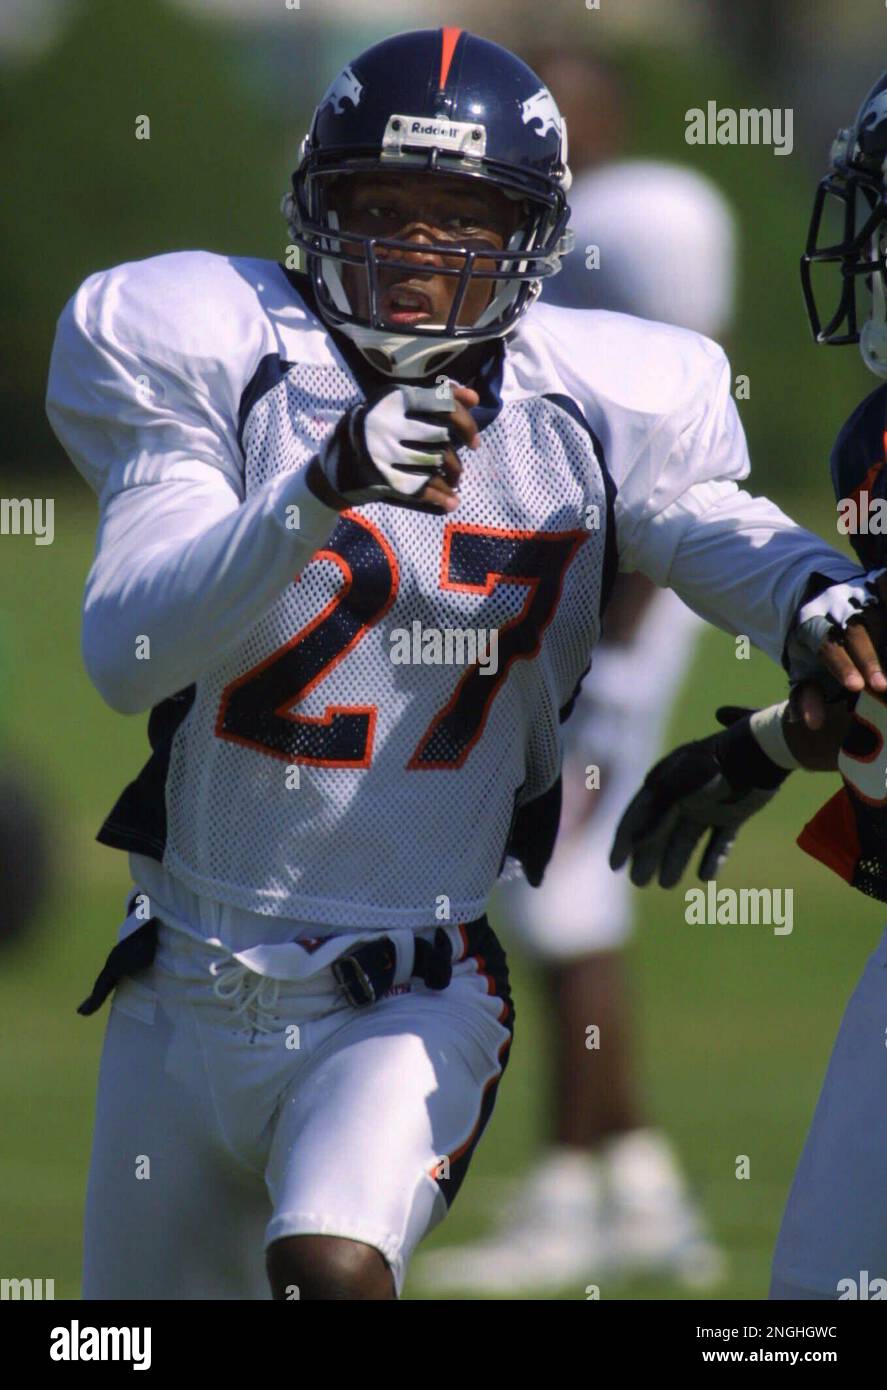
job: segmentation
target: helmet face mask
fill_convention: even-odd
[[[378,330],[391,329],[382,316],[380,290],[384,276],[396,265],[409,266],[408,257],[434,252],[437,260],[433,273],[455,281],[451,305],[445,322],[416,327],[416,334],[434,333],[467,340],[491,336],[490,327],[507,328],[507,315],[518,301],[522,290],[558,269],[555,263],[567,210],[553,226],[550,207],[536,204],[526,213],[505,246],[498,247],[486,238],[468,235],[451,237],[437,230],[432,244],[360,231],[341,221],[333,198],[323,192],[321,184],[312,200],[318,209],[315,220],[303,220],[299,242],[314,261],[314,289],[320,303],[334,322],[351,322]],[[463,311],[470,285],[481,280],[494,289],[490,306],[497,312],[480,315],[486,322],[466,323]],[[343,271],[347,266],[354,267],[363,282],[362,306],[345,290],[345,303],[335,291],[354,278]],[[336,267],[335,280],[329,276],[330,262]],[[425,171],[422,177],[434,179],[436,174]],[[497,306],[495,300],[501,297],[507,301]],[[337,172],[336,182],[344,176]]]
[[[844,345],[858,342],[860,333],[858,294],[860,277],[865,277],[865,288],[870,291],[870,277],[881,272],[882,265],[872,254],[873,240],[882,224],[887,222],[887,202],[873,181],[831,173],[822,180],[818,187],[808,234],[807,246],[801,262],[802,286],[812,331],[818,343],[830,345]],[[813,283],[812,266],[836,263],[840,268],[840,291],[837,305],[824,324]],[[837,242],[821,246],[820,238],[828,213],[829,200],[837,200],[843,217],[843,237]]]
[[[458,30],[403,34],[370,50],[341,73],[319,105],[284,207],[293,241],[302,250],[319,311],[327,323],[348,335],[376,369],[406,379],[428,375],[447,365],[471,343],[493,339],[509,332],[540,292],[542,279],[559,271],[561,255],[569,248],[565,132],[556,106],[535,75],[506,50]],[[421,240],[411,240],[419,220],[411,211],[377,232],[354,224],[347,207],[349,187],[356,187],[360,177],[391,181],[418,192],[426,181],[432,203],[446,189],[455,195],[461,186],[469,202],[480,197],[509,210],[503,236],[478,235],[475,228],[444,231],[433,217],[421,217]],[[399,271],[435,282],[436,313],[417,315],[409,326],[392,322],[383,302],[386,288]],[[428,79],[429,64],[438,83]]]
[[[840,131],[832,147],[829,173],[818,184],[805,250],[801,260],[801,282],[812,334],[818,344],[837,346],[858,343],[866,365],[878,375],[887,376],[887,207],[887,72],[869,92],[852,127]],[[814,285],[814,268],[830,265],[838,266],[838,296],[836,306],[826,317],[820,309],[821,288]],[[824,229],[835,211],[841,220],[840,238],[824,237]],[[861,287],[867,299],[861,307],[858,298]]]

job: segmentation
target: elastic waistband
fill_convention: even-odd
[[[205,980],[207,972],[226,960],[234,960],[254,974],[280,981],[296,993],[319,994],[333,1000],[341,994],[341,985],[333,968],[339,959],[357,949],[385,939],[392,944],[396,955],[391,986],[405,986],[418,973],[416,939],[432,944],[441,931],[448,939],[450,959],[455,966],[469,955],[480,930],[489,929],[485,915],[469,923],[431,924],[420,929],[374,929],[336,930],[327,935],[313,936],[301,931],[292,941],[258,945],[238,951],[216,937],[207,937],[185,919],[165,909],[152,915],[157,924],[155,965],[167,975],[190,981]],[[118,934],[121,943],[144,926],[144,905],[137,890],[130,895],[127,915]]]
[[[154,967],[154,984],[162,995],[208,1001],[207,986],[213,980],[213,993],[221,1000],[237,999],[237,1012],[246,1007],[262,1012],[287,999],[306,1018],[344,1005],[358,1008],[377,1002],[392,993],[410,990],[416,980],[435,991],[447,988],[457,965],[472,958],[491,992],[510,1000],[504,954],[485,917],[453,926],[436,925],[413,932],[338,933],[334,938],[300,938],[288,943],[236,953],[217,939],[207,939],[185,924],[171,925],[156,917],[143,921],[136,896],[115,945],[79,1013],[94,1014],[121,980]]]
[[[327,984],[334,992],[338,990],[332,968],[336,961],[359,947],[385,939],[392,942],[396,955],[393,983],[399,985],[408,983],[415,970],[415,938],[432,942],[438,929],[437,925],[417,930],[341,932],[320,938],[303,936],[289,942],[257,946],[237,952],[216,938],[205,938],[187,925],[159,916],[156,964],[168,974],[187,977],[204,973],[215,960],[233,959],[257,975],[269,977],[312,992]],[[461,925],[443,927],[451,945],[454,962],[466,954],[467,934]],[[121,933],[121,939],[142,924],[137,922]]]

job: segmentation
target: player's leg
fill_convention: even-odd
[[[511,1039],[511,1009],[503,954],[488,926],[468,927],[468,947],[447,989],[434,992],[421,985],[362,1010],[337,1011],[324,1040],[312,1042],[300,1082],[287,1090],[277,1118],[266,1175],[275,1211],[267,1232],[269,1274],[277,1298],[382,1298],[401,1291],[408,1259],[422,1237],[441,1220],[463,1181],[472,1153],[491,1112]]]
[[[641,1127],[646,1117],[639,1090],[632,1043],[634,1026],[626,951],[631,931],[631,893],[627,877],[609,871],[608,850],[617,809],[634,783],[618,764],[609,771],[606,795],[598,802],[589,794],[585,818],[574,822],[560,843],[540,889],[503,895],[504,914],[535,964],[546,997],[550,1034],[551,1095],[550,1138],[556,1148],[590,1151],[614,1137]],[[574,757],[565,774],[578,779],[581,768]]]
[[[581,879],[569,871],[559,871],[548,902],[551,922],[564,917],[560,907],[569,898],[573,914],[579,901],[585,906],[581,948],[576,942],[576,954],[564,956],[546,954],[537,960],[551,1022],[551,1058],[552,1076],[551,1137],[555,1145],[590,1150],[616,1136],[641,1127],[646,1117],[639,1091],[632,1041],[634,1026],[628,965],[625,950],[630,928],[630,904],[625,878],[609,875],[603,851],[605,836],[595,836],[593,853],[587,840]],[[590,944],[593,933],[598,945]]]
[[[418,1257],[416,1275],[432,1291],[472,1289],[489,1294],[581,1287],[627,1269],[675,1270],[690,1281],[717,1270],[718,1261],[667,1138],[650,1126],[636,1093],[629,989],[623,945],[630,923],[626,883],[607,869],[604,837],[577,840],[568,870],[561,865],[537,892],[545,898],[553,942],[534,953],[535,964],[547,985],[546,1031],[548,1035],[551,1100],[547,1144],[502,1211],[491,1233],[473,1245],[438,1249]],[[587,951],[592,931],[601,943],[601,952]],[[571,947],[587,953],[569,955]]]
[[[689,663],[699,623],[671,593],[656,592],[632,641],[612,651],[602,669],[595,664],[567,730],[562,830],[542,886],[532,891],[519,881],[502,885],[495,907],[532,957],[546,991],[552,1089],[548,1144],[504,1213],[495,1233],[471,1249],[435,1252],[420,1259],[419,1272],[431,1287],[475,1287],[492,1292],[524,1290],[532,1267],[532,1287],[560,1287],[619,1268],[667,1268],[691,1282],[710,1282],[721,1268],[667,1138],[651,1126],[639,1095],[632,1043],[634,1028],[625,948],[632,928],[628,877],[611,873],[608,852],[621,813],[658,752],[670,706]],[[599,771],[598,790],[586,787],[587,768]]]
[[[270,1210],[260,1171],[252,1172],[225,1147],[204,1067],[203,1040],[192,1008],[166,997],[155,967],[121,982],[112,998],[100,1072],[96,1119],[86,1207],[83,1293],[85,1299],[253,1299],[269,1297],[263,1259],[263,1234]]]
[[[391,1269],[379,1251],[371,1245],[347,1238],[323,1235],[294,1235],[277,1239],[268,1247],[266,1263],[273,1299],[281,1301],[304,1297],[316,1300],[392,1300],[397,1296]]]
[[[710,1285],[720,1277],[723,1265],[667,1135],[653,1125],[639,1088],[634,1051],[634,1018],[627,944],[632,920],[627,878],[611,874],[605,861],[614,828],[610,822],[596,835],[592,817],[587,834],[574,841],[575,857],[552,881],[549,921],[575,925],[574,943],[586,942],[586,953],[563,957],[550,950],[539,962],[551,1007],[553,1092],[551,1119],[552,1146],[535,1175],[534,1187],[540,1207],[540,1222],[554,1232],[555,1221],[542,1219],[550,1206],[561,1209],[565,1238],[569,1227],[585,1231],[585,1254],[575,1241],[576,1258],[595,1256],[588,1276],[648,1271],[674,1275],[690,1286]],[[552,1280],[570,1269],[566,1237],[552,1263]],[[624,807],[634,777],[613,777],[616,800]],[[575,1195],[571,1211],[552,1190],[557,1183]],[[552,936],[564,946],[568,943],[556,926]],[[579,922],[576,904],[584,905],[584,922]],[[613,822],[604,805],[601,819]]]
[[[887,1290],[887,1199],[884,1192],[887,1169],[887,1066],[885,1048],[887,1021],[887,932],[870,959],[845,1011],[811,1126],[791,1188],[774,1254],[770,1298],[826,1300],[873,1297],[873,1287],[882,1298]]]
[[[624,949],[631,933],[632,903],[627,875],[611,873],[608,852],[622,811],[657,754],[674,699],[687,672],[700,622],[671,593],[653,590],[652,597],[623,579],[617,595],[623,608],[640,605],[640,616],[623,615],[626,641],[609,643],[595,662],[566,733],[563,824],[556,850],[540,890],[517,885],[503,906],[518,935],[540,966],[552,1007],[554,1088],[553,1139],[557,1145],[588,1150],[640,1127],[645,1123],[632,1050],[633,1020]],[[588,1039],[589,1026],[597,1028],[596,1047]]]
[[[632,904],[627,877],[609,870],[609,850],[620,814],[659,751],[670,712],[689,667],[700,622],[671,593],[656,590],[637,621],[616,623],[630,634],[625,642],[608,646],[605,662],[593,666],[575,725],[569,724],[565,768],[565,831],[541,890],[524,893],[516,914],[516,927],[540,964],[552,1005],[554,1090],[552,1132],[556,1173],[559,1155],[581,1155],[593,1162],[593,1176],[586,1179],[587,1212],[599,1197],[601,1264],[625,1270],[655,1268],[672,1271],[690,1283],[708,1283],[718,1275],[721,1262],[711,1244],[668,1139],[651,1125],[639,1092],[633,1049],[634,1021],[625,947],[631,931]],[[599,768],[599,791],[586,788],[586,768]],[[619,601],[630,605],[634,594],[630,583]]]

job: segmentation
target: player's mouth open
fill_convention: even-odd
[[[408,326],[429,321],[432,316],[434,306],[430,295],[424,290],[412,285],[396,284],[384,291],[381,302],[382,315],[387,322],[400,326]]]

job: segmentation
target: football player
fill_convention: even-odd
[[[643,885],[657,875],[663,887],[676,885],[702,836],[709,837],[699,868],[702,879],[715,878],[742,823],[770,799],[778,786],[795,768],[841,771],[843,786],[800,834],[798,844],[866,895],[887,902],[887,706],[883,695],[866,690],[848,699],[845,689],[817,679],[798,685],[791,700],[755,712],[729,707],[717,712],[725,730],[677,749],[654,768],[622,819],[612,853],[614,868],[630,860],[632,881]],[[785,1211],[773,1259],[771,1298],[814,1300],[883,1296],[887,1290],[887,1229],[881,1192],[887,1142],[882,1120],[887,1111],[887,1081],[883,1064],[887,1003],[887,936],[885,932],[847,1006]],[[837,133],[828,172],[818,186],[801,272],[808,315],[817,344],[859,344],[864,363],[880,378],[887,374],[887,71],[866,96],[853,123]],[[887,562],[882,516],[887,509],[887,387],[884,383],[861,402],[841,429],[831,455],[831,473],[842,525],[865,568],[878,572]],[[820,265],[839,266],[839,295],[827,319],[821,314],[822,285],[813,286],[813,270]],[[839,214],[839,237],[825,233]],[[867,315],[859,302],[860,290],[866,295]]]
[[[640,574],[620,573],[613,587],[603,636],[565,731],[562,816],[557,844],[542,885],[532,890],[519,872],[503,883],[496,909],[525,946],[545,991],[552,1097],[542,1149],[506,1201],[490,1235],[469,1245],[430,1252],[418,1261],[414,1274],[430,1288],[506,1293],[562,1289],[588,1279],[655,1271],[694,1286],[711,1286],[723,1274],[723,1259],[711,1240],[667,1135],[650,1121],[638,1083],[627,947],[633,918],[628,879],[609,870],[608,850],[624,804],[660,751],[673,703],[688,674],[702,623],[670,590],[658,588]],[[558,275],[543,284],[543,301],[574,308],[604,308],[687,327],[722,342],[731,324],[734,297],[736,232],[731,209],[718,187],[692,169],[660,161],[617,158],[625,97],[614,70],[583,54],[542,51],[531,64],[553,91],[570,132],[571,220],[576,242]],[[589,1021],[601,1029],[601,1047],[591,1053],[586,1046]]]
[[[508,852],[539,882],[557,831],[562,720],[589,663],[615,568],[638,569],[724,628],[745,632],[775,658],[821,663],[849,688],[887,689],[867,627],[879,601],[864,572],[740,484],[750,469],[722,350],[694,333],[619,316],[531,306],[566,246],[568,175],[565,131],[553,96],[514,54],[460,29],[403,33],[372,47],[337,75],[318,106],[284,205],[305,272],[269,262],[189,251],[92,275],[64,310],[54,346],[47,408],[58,435],[100,499],[99,537],[84,602],[84,662],[102,698],[124,715],[150,710],[151,758],[104,821],[100,841],[129,853],[133,881],[121,934],[81,1011],[92,1014],[114,990],[101,1066],[86,1216],[84,1295],[98,1298],[390,1298],[399,1294],[410,1253],[458,1193],[507,1060],[513,1015],[503,954],[483,914]]]

